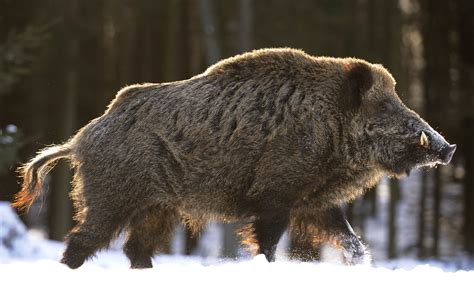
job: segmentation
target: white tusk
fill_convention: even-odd
[[[420,146],[425,147],[423,148],[428,148],[429,146],[429,142],[427,137],[425,133],[422,131],[420,138]]]

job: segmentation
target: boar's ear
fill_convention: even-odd
[[[367,64],[358,62],[345,65],[345,78],[342,91],[343,95],[341,95],[342,103],[344,107],[350,110],[359,108],[361,104],[363,94],[367,92],[371,88],[373,81],[371,69]]]

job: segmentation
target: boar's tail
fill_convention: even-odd
[[[33,203],[42,190],[45,176],[55,165],[58,159],[63,158],[67,158],[71,153],[71,149],[66,145],[59,145],[46,148],[38,153],[39,154],[29,162],[19,168],[18,170],[23,180],[20,193],[19,191],[16,195],[12,206],[20,210],[27,210]]]

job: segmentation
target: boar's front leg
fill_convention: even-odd
[[[322,246],[320,242],[315,240],[313,237],[306,238],[296,234],[292,229],[289,232],[290,239],[289,256],[290,259],[295,260],[307,262],[317,261],[321,261],[321,250]]]
[[[366,247],[360,240],[358,236],[352,231],[352,228],[346,219],[347,228],[350,233],[342,233],[337,237],[333,240],[335,245],[342,249],[343,254],[346,264],[351,265],[364,264],[368,264],[371,262],[371,258]]]
[[[254,224],[254,231],[257,242],[259,249],[258,254],[264,254],[266,258],[269,262],[275,262],[275,254],[277,245],[282,235],[288,226],[289,218],[287,215],[262,215]]]
[[[280,213],[263,213],[258,216],[247,226],[242,229],[239,233],[242,238],[242,244],[247,245],[255,244],[258,248],[253,251],[253,255],[264,254],[268,262],[275,262],[275,254],[277,245],[282,235],[287,228],[289,221],[289,214],[284,212]]]
[[[308,251],[307,255],[318,255],[317,251],[321,244],[327,243],[332,244],[342,251],[346,264],[351,265],[362,264],[370,262],[370,257],[364,244],[359,239],[346,219],[344,213],[340,207],[336,207],[327,210],[312,214],[296,215],[296,223],[292,223],[291,228],[290,235],[297,246],[294,250],[299,251],[298,247],[310,247],[315,251]],[[301,260],[308,260],[303,257]],[[300,258],[297,254],[295,258]]]

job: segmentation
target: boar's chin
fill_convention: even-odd
[[[399,163],[393,167],[388,168],[388,173],[392,176],[398,178],[405,176],[409,176],[411,171],[413,170],[427,168],[433,168],[442,163],[438,161],[433,161],[433,162],[411,163],[408,162],[403,164]]]
[[[389,170],[390,177],[391,176],[396,178],[400,178],[405,176],[409,176],[411,171],[417,167],[407,167],[405,168],[393,169]]]
[[[425,165],[421,163],[417,163],[416,161],[411,161],[407,159],[403,159],[396,162],[397,163],[392,163],[392,165],[385,165],[388,174],[393,177],[399,178],[405,176],[409,176],[410,172],[415,169],[425,166]]]

